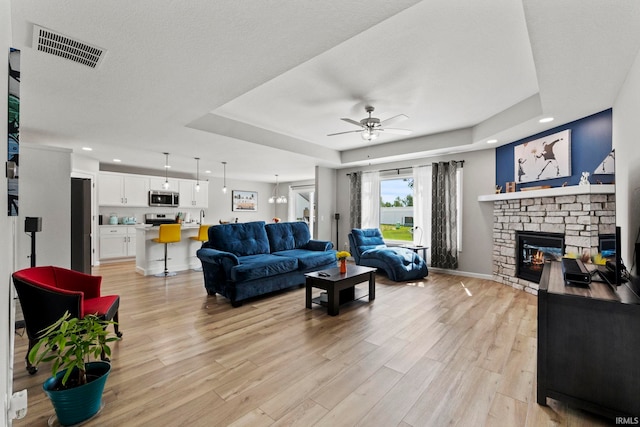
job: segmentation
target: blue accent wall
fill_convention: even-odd
[[[598,180],[605,184],[614,183],[615,175],[592,175],[594,171],[610,152],[612,148],[612,109],[608,109],[592,115],[548,130],[544,132],[525,138],[503,146],[496,148],[496,185],[502,186],[504,191],[506,182],[515,182],[514,173],[514,147],[526,142],[535,140],[570,128],[571,134],[571,176],[526,183],[517,185],[518,189],[532,186],[549,185],[553,187],[561,187],[566,181],[568,185],[578,185],[583,171],[591,174],[589,178],[591,183],[595,184]]]

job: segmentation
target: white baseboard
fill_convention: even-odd
[[[453,275],[468,277],[483,279],[488,280],[493,280],[493,275],[482,274],[457,270],[452,270],[433,267],[429,267],[429,272],[434,272]]]

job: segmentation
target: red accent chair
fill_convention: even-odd
[[[31,374],[37,373],[37,368],[28,362],[28,353],[37,342],[41,331],[56,322],[67,310],[72,317],[81,318],[89,314],[94,314],[103,319],[115,321],[114,329],[117,336],[122,337],[118,323],[119,295],[101,296],[100,291],[102,277],[89,275],[69,269],[53,266],[30,267],[13,273],[13,280],[20,302],[24,318],[26,330],[29,341],[29,348],[27,352],[27,371]],[[102,360],[108,360],[103,353]]]

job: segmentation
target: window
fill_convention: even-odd
[[[394,173],[393,178],[387,178],[381,177],[380,184],[380,223],[379,227],[384,237],[385,241],[409,243],[413,241],[414,214],[413,207],[413,179],[411,175],[400,176]]]
[[[378,227],[381,231],[386,242],[392,244],[412,244],[429,247],[431,243],[431,165],[413,167],[411,171],[401,172],[397,170],[380,172],[376,171],[363,173],[361,194],[362,198],[361,224],[362,228]],[[461,167],[457,169],[457,229],[458,251],[462,252],[462,213],[463,171]],[[427,250],[427,263],[430,264],[430,252]]]

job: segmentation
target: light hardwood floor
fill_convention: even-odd
[[[487,280],[432,273],[426,280],[397,284],[377,275],[376,301],[359,300],[341,307],[339,315],[331,318],[321,306],[306,310],[303,287],[248,302],[234,309],[224,297],[207,297],[201,272],[184,272],[169,278],[142,277],[134,272],[134,264],[128,262],[95,267],[94,274],[103,276],[102,294],[120,294],[120,327],[124,338],[113,345],[112,370],[104,394],[105,408],[86,426],[443,426],[572,426],[607,425],[606,421],[549,399],[550,407],[540,407],[535,401],[537,297]],[[44,364],[36,375],[30,377],[24,368],[27,336],[16,336],[14,391],[28,388],[29,402],[27,418],[15,421],[13,426],[45,426],[54,409],[40,388],[50,368]]]

